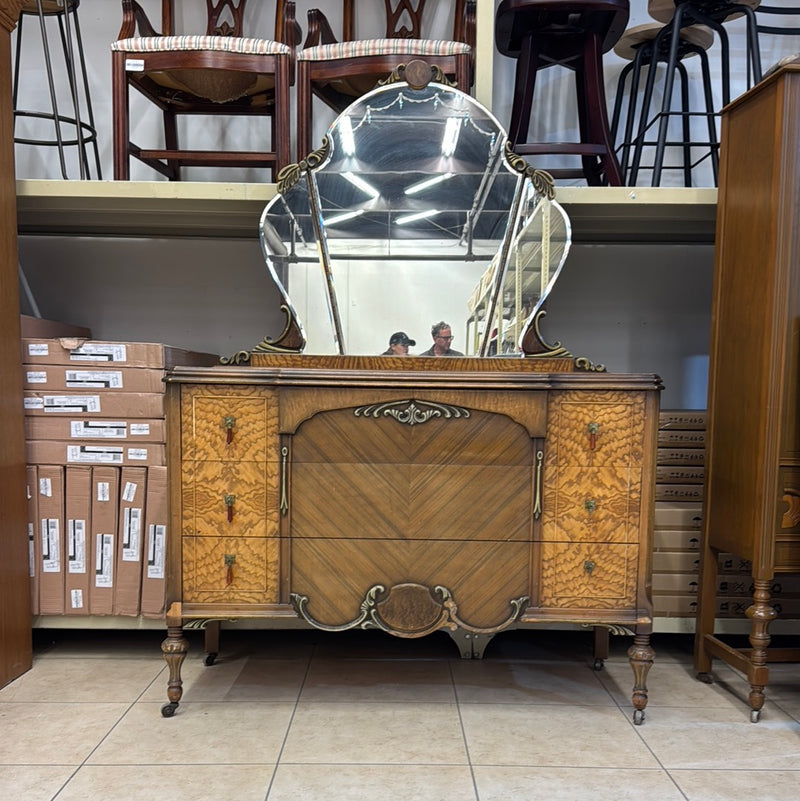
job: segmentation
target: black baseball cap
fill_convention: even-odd
[[[415,346],[417,341],[411,340],[405,332],[400,331],[392,334],[389,341],[389,345],[402,344],[404,345]]]

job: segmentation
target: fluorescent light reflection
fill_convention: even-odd
[[[352,219],[361,215],[364,213],[364,209],[358,209],[360,210],[349,211],[329,218],[324,220],[324,225],[331,226]]]
[[[368,183],[362,178],[350,171],[342,173],[342,176],[352,184],[374,200],[380,196],[379,191]]]
[[[454,154],[459,138],[464,119],[460,117],[448,117],[446,124],[441,146],[442,155],[448,157]]]
[[[349,156],[354,156],[356,149],[353,130],[351,120],[349,116],[344,116],[340,119],[339,126],[341,142],[344,153]]]
[[[451,178],[454,177],[454,173],[445,173],[443,174],[437,175],[412,185],[405,189],[405,195],[412,195],[417,194]]]
[[[439,209],[431,209],[423,211],[399,217],[394,221],[398,225],[403,225],[423,219],[431,217],[440,213]]]

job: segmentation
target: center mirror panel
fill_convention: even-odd
[[[415,89],[400,80],[374,90],[349,107],[330,128],[320,150],[282,172],[277,194],[263,212],[260,227],[262,245],[269,270],[282,295],[292,348],[276,345],[275,350],[301,350],[313,354],[376,355],[386,351],[392,333],[405,332],[415,343],[408,352],[417,355],[432,346],[431,326],[446,320],[455,338],[451,347],[467,355],[519,355],[525,329],[535,317],[563,263],[569,247],[569,223],[561,207],[552,200],[552,181],[547,174],[534,170],[508,150],[506,134],[491,113],[470,96],[439,82]]]

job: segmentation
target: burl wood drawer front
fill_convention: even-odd
[[[596,393],[594,398],[588,401],[578,393],[571,392],[553,393],[548,412],[548,438],[547,461],[550,466],[566,466],[642,465],[643,459],[644,429],[644,397],[626,393],[609,391]]]
[[[542,508],[542,538],[547,541],[638,542],[641,505],[641,469],[621,466],[596,468],[578,467],[561,467],[555,476],[546,474]]]
[[[182,541],[183,581],[183,601],[188,602],[206,603],[210,602],[229,603],[277,603],[279,592],[279,539],[249,538],[236,539],[224,537],[184,537]]]
[[[277,459],[274,454],[268,455],[268,442],[277,441],[277,404],[272,394],[263,391],[256,393],[252,390],[221,387],[188,387],[183,390],[182,403],[182,447],[184,460],[205,460],[238,462],[247,461],[263,462],[268,458]]]
[[[542,607],[601,608],[618,608],[629,607],[635,603],[636,595],[638,546],[626,545],[582,543],[542,543],[540,602]]]
[[[183,535],[188,536],[270,537],[278,535],[278,501],[277,470],[265,471],[265,466],[255,463],[197,462],[184,464],[182,478]]]

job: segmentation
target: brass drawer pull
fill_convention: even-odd
[[[224,502],[227,508],[227,518],[228,522],[233,522],[233,508],[235,501],[235,494],[224,494]]]
[[[541,504],[542,482],[543,451],[539,449],[536,453],[535,482],[535,493],[533,511],[534,519],[539,519],[542,512]]]
[[[592,499],[587,499],[585,502],[585,508],[587,512],[592,513],[597,510],[597,502]]]
[[[231,554],[226,554],[224,558],[226,569],[226,586],[230,585],[233,581],[233,566],[235,563],[235,555]]]
[[[233,440],[233,432],[235,425],[236,421],[234,416],[226,416],[224,419],[223,424],[226,430],[226,444],[230,445]]]
[[[287,461],[288,453],[288,448],[284,446],[281,449],[281,454],[282,458],[281,463],[281,478],[280,501],[280,508],[281,514],[285,516],[288,511]]]
[[[595,562],[591,560],[586,560],[583,566],[586,573],[591,576],[596,566]]]
[[[589,441],[589,449],[593,451],[596,447],[596,441],[597,435],[599,431],[599,424],[595,422],[590,422],[587,427],[588,431]]]

